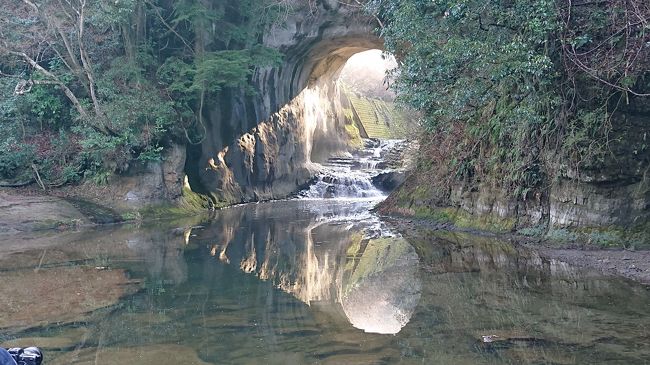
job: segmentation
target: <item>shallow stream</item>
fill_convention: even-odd
[[[0,237],[5,242],[0,261],[0,346],[9,347],[39,346],[45,351],[45,365],[93,364],[108,365],[127,364],[156,365],[199,364],[541,364],[650,364],[650,292],[640,285],[583,271],[499,239],[454,232],[418,230],[400,233],[400,227],[388,226],[369,210],[386,194],[373,186],[372,177],[386,167],[385,152],[395,147],[390,144],[369,144],[361,155],[330,159],[312,185],[291,200],[242,205],[218,211],[212,215],[134,225],[112,225],[74,232],[44,232]]]
[[[0,304],[0,341],[6,346],[38,345],[44,349],[47,364],[521,364],[650,364],[650,292],[642,286],[577,270],[559,261],[544,260],[535,253],[495,239],[450,232],[423,232],[403,237],[368,212],[377,199],[279,201],[233,207],[193,221],[158,222],[147,226],[118,226],[91,231],[52,233],[23,237],[22,247],[0,255],[3,294]]]

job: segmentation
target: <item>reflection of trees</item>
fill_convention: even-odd
[[[146,268],[148,276],[155,278],[167,284],[181,284],[187,281],[187,264],[183,256],[183,248],[181,244],[182,240],[180,237],[175,237],[167,232],[162,232],[153,230],[144,235],[135,236],[127,241],[128,246],[139,256],[143,262],[143,267]]]
[[[454,232],[426,232],[420,236],[410,239],[421,258],[424,270],[430,273],[422,286],[422,300],[413,320],[419,324],[419,328],[406,327],[401,334],[406,337],[434,339],[436,346],[429,346],[427,357],[446,363],[466,364],[485,363],[485,356],[499,363],[537,364],[556,363],[599,363],[615,354],[609,342],[625,343],[629,354],[621,363],[637,363],[641,352],[631,344],[643,342],[643,336],[636,322],[647,303],[647,295],[638,295],[638,289],[621,281],[604,278],[557,261],[543,258],[536,251],[512,245],[505,240]],[[468,351],[461,359],[454,347],[459,343],[477,344],[473,351]],[[482,335],[497,335],[499,339],[493,345],[478,345]],[[403,352],[419,351],[425,344],[404,343]]]
[[[502,239],[480,236],[457,232],[436,231],[427,233],[419,237],[409,238],[423,260],[427,271],[435,274],[479,272],[483,278],[494,274],[504,275],[515,281],[521,281],[526,287],[557,285],[558,282],[574,282],[588,273],[581,272],[565,263],[557,260],[549,260],[544,258],[535,250],[520,247]]]
[[[170,283],[179,284],[187,281],[187,265],[183,256],[183,229],[172,230],[167,222],[134,227],[129,225],[100,227],[89,231],[54,233],[47,232],[29,239],[27,244],[14,251],[9,250],[0,257],[0,267],[11,270],[32,267],[36,268],[61,267],[76,265],[111,268],[125,268],[133,272],[135,276],[147,276]],[[189,227],[196,223],[195,219],[188,222],[180,222]]]

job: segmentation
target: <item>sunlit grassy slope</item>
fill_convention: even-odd
[[[378,99],[364,97],[358,95],[344,87],[342,91],[344,95],[349,101],[352,109],[352,113],[355,123],[360,124],[362,135],[367,134],[367,137],[372,138],[385,139],[404,138],[404,133],[405,116],[398,110],[393,102],[388,102]]]

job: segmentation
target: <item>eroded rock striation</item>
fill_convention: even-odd
[[[215,202],[232,203],[278,198],[286,196],[308,181],[315,173],[312,162],[321,159],[326,155],[346,149],[347,140],[339,105],[339,91],[334,80],[349,57],[358,52],[383,47],[382,41],[373,34],[374,24],[354,7],[347,6],[335,1],[321,1],[317,7],[304,6],[299,8],[284,21],[268,31],[263,43],[280,51],[285,56],[281,65],[257,70],[253,76],[255,95],[249,95],[243,90],[230,90],[222,93],[219,100],[209,100],[210,107],[205,113],[207,136],[200,145],[190,148],[186,168],[191,186],[196,191],[210,195]]]
[[[607,150],[600,159],[589,164],[585,163],[577,168],[571,168],[565,164],[567,156],[552,156],[547,159],[556,161],[556,177],[546,179],[540,188],[514,193],[503,188],[482,182],[467,180],[453,182],[436,192],[432,185],[433,178],[421,169],[410,176],[400,190],[383,203],[381,210],[385,213],[432,216],[450,220],[463,226],[503,230],[530,228],[545,230],[563,230],[567,228],[590,228],[623,230],[634,234],[634,242],[649,244],[650,240],[647,232],[650,222],[650,125],[650,103],[642,99],[633,99],[630,103],[613,115]],[[604,237],[594,234],[585,238],[594,241]],[[611,244],[621,243],[616,239],[609,239]]]

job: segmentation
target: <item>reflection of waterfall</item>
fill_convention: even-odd
[[[223,264],[234,263],[241,271],[254,275],[263,280],[272,282],[275,286],[309,305],[314,302],[325,303],[340,308],[352,325],[357,328],[376,333],[397,333],[409,320],[419,299],[420,282],[417,276],[418,258],[413,248],[404,240],[398,237],[372,238],[382,234],[377,220],[368,219],[368,210],[372,205],[371,201],[330,203],[311,201],[296,200],[273,203],[246,205],[220,211],[213,223],[202,230],[195,230],[197,237],[191,241],[198,242],[205,240],[213,256],[218,256]]]
[[[397,157],[403,150],[406,143],[401,140],[388,140],[384,141],[372,140],[364,140],[364,148],[348,156],[331,157],[322,167],[320,172],[306,189],[298,193],[299,198],[369,198],[382,197],[386,194],[373,185],[372,178],[387,169],[398,167],[401,163],[401,157]]]

